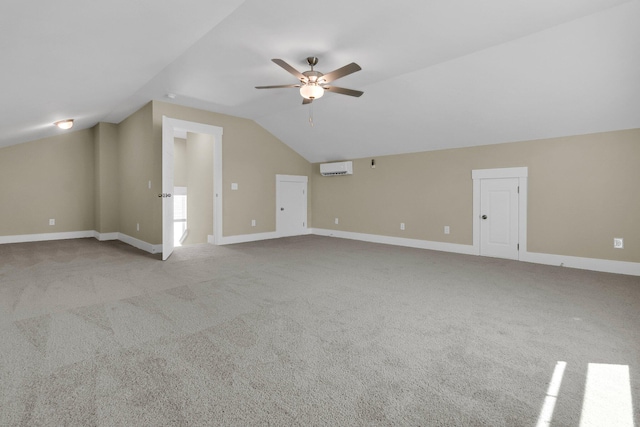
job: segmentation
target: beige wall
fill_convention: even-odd
[[[311,165],[306,160],[253,121],[246,119],[154,101],[153,106],[153,120],[154,162],[159,165],[161,161],[161,144],[162,116],[222,127],[223,131],[222,167],[223,171],[223,236],[230,236],[275,231],[275,174],[281,174],[311,176]],[[156,229],[153,243],[161,242],[161,220],[154,225]],[[238,190],[232,192],[230,183],[238,183]],[[256,219],[257,227],[251,227],[251,219]],[[161,216],[160,203],[156,209]]]
[[[213,166],[214,138],[210,135],[187,133],[186,147],[187,173],[187,226],[189,233],[183,244],[207,243],[209,235],[213,235]]]
[[[275,174],[285,174],[310,176],[311,164],[251,120],[158,102],[147,104],[118,125],[101,123],[92,129],[62,134],[55,137],[0,149],[0,197],[11,202],[0,205],[0,235],[5,236],[51,232],[96,230],[102,233],[119,232],[151,244],[162,244],[162,199],[156,196],[162,192],[162,144],[161,131],[162,115],[179,119],[223,127],[223,236],[275,231]],[[239,184],[239,191],[230,191],[231,181]],[[48,226],[48,218],[56,218],[56,226]],[[251,219],[257,220],[257,227],[251,227]]]
[[[180,138],[174,138],[174,186],[179,187],[187,187],[187,143],[186,139]]]
[[[119,136],[118,169],[120,178],[119,207],[119,218],[120,232],[145,242],[158,245],[162,242],[161,230],[158,238],[159,225],[161,220],[161,199],[157,195],[162,192],[161,173],[161,164],[156,161],[154,151],[156,147],[152,142],[151,116],[153,104],[149,103],[119,124]],[[151,189],[147,188],[150,180],[152,184]],[[140,231],[136,228],[139,223]]]
[[[101,124],[93,128],[0,149],[0,236],[91,230],[107,233],[118,231],[151,244],[160,244],[162,239],[161,182],[161,126],[162,116],[223,127],[223,236],[275,231],[275,174],[310,175],[309,220],[311,227],[472,245],[472,169],[527,166],[529,170],[528,250],[534,252],[635,262],[640,262],[640,197],[637,189],[640,178],[640,129],[469,148],[377,157],[375,170],[370,167],[370,158],[354,160],[354,176],[320,177],[317,164],[312,165],[253,121],[154,101],[146,105],[119,125]],[[625,249],[613,250],[612,237],[624,237]],[[444,225],[452,227],[450,236],[443,233]],[[48,218],[56,218],[56,226],[48,226]],[[399,222],[406,222],[406,231],[399,230]],[[234,182],[240,186],[236,192],[229,189]],[[257,219],[257,227],[251,227],[251,219]],[[333,225],[337,216],[341,224]]]
[[[313,227],[472,245],[472,169],[480,169],[527,166],[529,170],[528,251],[535,252],[625,261],[640,262],[640,195],[638,188],[640,181],[640,129],[543,140],[391,156],[376,157],[376,169],[370,167],[371,158],[354,160],[354,176],[325,177],[319,176],[319,166],[315,163],[312,183]],[[613,237],[623,237],[626,241],[624,250],[613,249]],[[445,235],[442,228],[446,225],[451,226],[451,235]],[[406,222],[406,231],[400,231],[399,222]],[[334,217],[339,217],[339,225],[334,224]]]
[[[111,233],[119,231],[119,189],[120,183],[118,171],[118,126],[113,124],[99,123],[94,129],[94,169],[95,183],[94,187],[95,211],[95,230],[101,233]]]
[[[0,148],[0,236],[95,230],[94,216],[95,202],[93,129],[88,129],[63,134],[58,136],[2,148]],[[56,220],[54,227],[49,225],[50,217]]]

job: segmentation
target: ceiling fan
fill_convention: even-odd
[[[287,71],[299,80],[299,84],[263,86],[257,86],[256,89],[263,89],[284,88],[299,87],[301,96],[303,97],[303,104],[308,104],[323,96],[325,90],[330,92],[357,97],[361,96],[365,92],[330,85],[331,82],[360,70],[362,68],[354,62],[326,74],[314,70],[314,66],[318,63],[318,57],[307,57],[306,60],[311,69],[301,73],[290,65],[281,59],[272,59],[272,61]]]

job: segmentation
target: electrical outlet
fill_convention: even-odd
[[[444,234],[450,234],[450,227],[448,226],[444,226]]]
[[[254,227],[256,226],[256,221],[257,220],[253,219],[251,221],[251,226]]]
[[[50,226],[54,226],[55,224],[55,219],[49,219],[49,224]]]
[[[234,190],[238,190],[238,183],[232,183],[231,185],[231,189]]]
[[[400,228],[401,230],[405,230],[405,223],[400,223]]]
[[[140,229],[140,226],[138,222],[136,225],[136,229],[139,233]]]
[[[339,224],[339,220],[340,219],[336,218],[335,217],[334,222],[336,225]]]
[[[620,249],[624,248],[623,238],[614,238],[614,248]]]

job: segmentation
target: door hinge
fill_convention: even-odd
[[[303,227],[305,227],[305,222],[303,222]]]
[[[518,195],[520,192],[520,188],[518,185],[517,190]]]
[[[517,249],[519,252],[519,242],[517,245]]]

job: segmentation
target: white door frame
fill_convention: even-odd
[[[283,175],[277,174],[276,177],[276,234],[280,237],[282,237],[282,227],[280,223],[280,218],[279,211],[281,202],[280,199],[279,184],[282,182],[292,182],[303,183],[306,185],[305,194],[305,201],[307,202],[304,207],[305,211],[305,224],[308,231],[308,211],[307,207],[308,201],[308,176],[287,175]]]
[[[176,131],[198,133],[212,135],[214,138],[213,163],[213,175],[214,185],[213,210],[214,214],[212,219],[214,234],[212,243],[217,245],[221,244],[222,238],[223,223],[222,210],[223,197],[222,174],[222,142],[223,128],[221,127],[194,122],[186,121],[163,116],[162,134],[163,144],[174,143],[174,135]],[[163,213],[163,230],[165,219]]]
[[[473,190],[473,253],[480,256],[480,202],[481,198],[480,191],[480,184],[482,179],[515,178],[519,178],[519,192],[518,196],[519,206],[519,245],[518,260],[522,259],[527,250],[527,209],[528,187],[528,167],[515,167],[511,168],[485,169],[476,170],[472,170]]]

